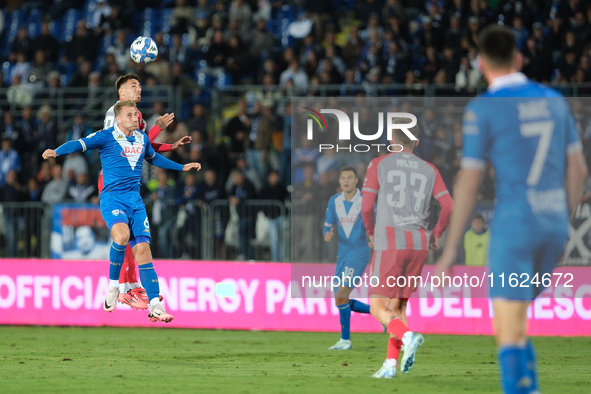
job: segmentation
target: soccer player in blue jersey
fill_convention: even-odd
[[[454,188],[455,206],[444,251],[437,263],[437,271],[439,275],[449,270],[456,258],[456,252],[468,219],[475,205],[477,193],[484,176],[487,159],[493,164],[497,181],[495,214],[491,223],[488,262],[493,279],[489,284],[489,293],[492,300],[502,388],[507,393],[539,393],[534,349],[527,337],[527,308],[533,299],[544,290],[542,275],[551,273],[563,253],[568,234],[569,212],[573,212],[579,200],[587,170],[573,119],[566,100],[556,91],[528,80],[524,75],[518,72],[520,60],[513,33],[506,27],[492,26],[484,29],[478,37],[482,72],[489,85],[487,92],[469,103],[465,110],[463,122],[464,145],[460,172]],[[506,280],[511,274],[523,280],[522,274],[529,276],[524,286],[511,286]],[[506,279],[503,287],[500,282],[502,273]]]
[[[341,339],[329,350],[348,350],[352,348],[350,337],[350,325],[351,311],[362,313],[370,313],[370,306],[357,300],[350,300],[349,296],[354,287],[354,278],[359,277],[363,274],[370,260],[370,252],[365,229],[361,217],[361,191],[357,188],[358,178],[355,168],[347,166],[340,170],[339,182],[342,192],[332,196],[329,200],[326,212],[324,227],[324,242],[329,242],[333,239],[335,224],[338,230],[338,250],[335,277],[340,278],[341,285],[335,289],[335,303],[339,310],[341,330]]]
[[[101,214],[110,230],[113,241],[110,253],[109,289],[103,306],[106,311],[111,312],[115,309],[119,291],[119,276],[124,258],[126,245],[129,243],[132,247],[135,259],[139,264],[140,279],[149,297],[149,319],[154,322],[160,321],[168,323],[173,320],[173,316],[167,314],[159,299],[159,287],[158,278],[152,263],[152,256],[149,244],[151,237],[149,223],[145,207],[139,192],[141,183],[142,165],[144,158],[154,165],[162,168],[183,171],[199,170],[202,166],[198,163],[191,163],[184,165],[174,162],[156,153],[150,143],[148,136],[138,128],[138,112],[134,101],[126,100],[117,102],[114,108],[116,122],[113,126],[80,139],[67,142],[54,150],[48,149],[43,154],[44,159],[53,158],[79,151],[98,149],[103,169],[104,186],[100,200]]]

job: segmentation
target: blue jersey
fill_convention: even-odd
[[[338,238],[339,242],[338,249],[338,255],[341,256],[353,250],[365,249],[369,249],[366,236],[366,231],[361,216],[361,206],[362,198],[361,193],[358,188],[355,195],[350,201],[346,201],[343,193],[336,194],[329,199],[325,217],[324,230],[325,235],[329,231],[336,225],[338,232]]]
[[[580,149],[580,144],[572,115],[565,98],[552,89],[530,81],[521,73],[514,73],[495,79],[486,93],[469,103],[464,114],[463,125],[464,138],[462,168],[485,169],[487,159],[491,162],[495,172],[497,201],[493,223],[523,227],[539,226],[546,228],[561,226],[566,229],[568,222],[568,207],[564,185],[568,151]]]
[[[108,192],[113,191],[125,191],[138,190],[141,184],[142,172],[142,164],[144,157],[149,159],[155,157],[155,151],[151,145],[148,136],[142,131],[136,129],[130,137],[125,135],[119,128],[116,123],[114,126],[92,134],[85,138],[79,140],[82,145],[84,151],[94,149],[99,149],[100,158],[103,170],[104,191]]]

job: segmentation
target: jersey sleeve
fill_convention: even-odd
[[[368,193],[378,194],[379,186],[378,177],[378,173],[377,168],[378,166],[375,160],[372,160],[369,165],[366,173],[366,177],[363,184],[362,191],[363,194]]]
[[[146,151],[145,156],[146,159],[153,159],[156,153],[151,143],[147,137],[145,140],[145,147]]]
[[[326,211],[325,215],[324,228],[324,234],[325,234],[331,230],[336,222],[336,216],[334,206],[334,197],[331,197],[329,200]]]
[[[481,110],[479,111],[478,101],[469,103],[464,113],[462,129],[463,131],[463,155],[461,161],[461,168],[481,170],[484,171],[486,167],[486,148],[488,144],[488,140],[487,129],[484,117]]]
[[[448,226],[453,208],[453,201],[438,170],[433,165],[432,167],[435,172],[435,181],[433,189],[432,196],[439,203],[441,210],[438,221],[433,230],[433,234],[438,238],[441,238]]]
[[[113,126],[115,122],[115,118],[114,107],[111,107],[107,112],[105,116],[104,122],[103,129],[107,129]]]
[[[97,149],[103,146],[107,139],[109,134],[101,132],[94,132],[86,137],[78,140],[81,143],[83,152],[90,150]]]

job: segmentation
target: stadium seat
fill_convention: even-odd
[[[3,84],[8,87],[11,83],[10,78],[10,73],[12,68],[12,64],[8,61],[6,61],[2,63],[2,70]]]
[[[155,26],[151,21],[147,20],[146,20],[143,25],[142,32],[141,34],[144,36],[149,37],[153,37],[155,32],[156,32]]]
[[[162,33],[166,33],[170,32],[170,21],[172,13],[172,9],[171,8],[167,8],[160,11],[160,23]]]
[[[67,11],[65,16],[64,16],[62,36],[57,38],[63,41],[70,41],[72,38],[76,28],[76,24],[80,18],[81,14],[81,10],[71,9]]]
[[[215,80],[215,85],[214,83],[215,88],[222,90],[232,85],[232,78],[230,74],[226,73],[221,73],[219,74],[218,74]]]

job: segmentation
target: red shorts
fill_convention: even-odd
[[[391,298],[409,298],[412,293],[416,290],[417,285],[421,284],[419,277],[420,277],[428,252],[427,250],[379,250],[373,252],[370,268],[371,275],[378,277],[380,283],[373,282],[369,290],[371,296],[381,296]]]

